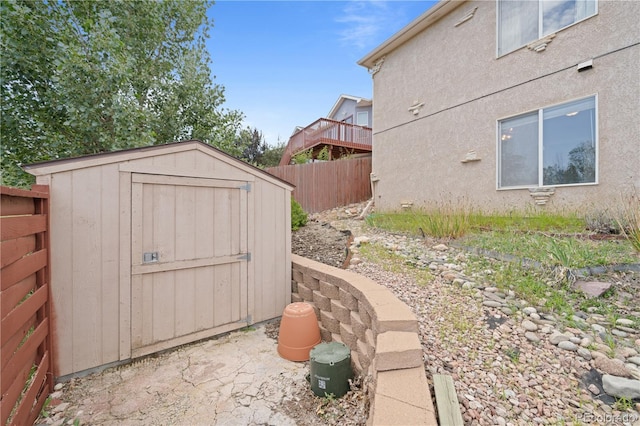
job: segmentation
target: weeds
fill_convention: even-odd
[[[329,408],[333,407],[333,404],[336,399],[334,393],[325,393],[325,396],[321,398],[321,400],[316,409],[316,413],[319,417],[326,418],[330,416]]]
[[[567,268],[581,268],[591,266],[630,263],[634,263],[638,260],[629,242],[617,240],[611,241],[594,241],[587,239],[581,239],[574,236],[556,237],[541,233],[530,232],[526,233],[515,233],[511,231],[485,231],[471,234],[460,240],[463,245],[514,256],[519,258],[532,260],[548,266],[558,265]]]
[[[603,338],[605,344],[609,347],[607,354],[609,358],[614,358],[615,356],[616,341],[615,340],[610,334],[607,334],[604,339]]]
[[[513,364],[518,364],[519,360],[520,350],[517,348],[508,348],[504,350],[505,355],[506,354]]]
[[[615,410],[624,411],[631,411],[631,410],[633,406],[633,401],[628,398],[622,397],[620,398],[616,398],[616,400],[613,406]]]
[[[561,266],[570,267],[571,263],[571,256],[570,252],[576,250],[573,246],[573,240],[567,240],[562,243],[558,240],[551,238],[549,246],[549,252],[552,258]]]
[[[616,222],[621,232],[631,244],[637,252],[640,252],[640,196],[635,190],[634,193],[626,196],[623,196],[620,204],[621,206],[618,214],[616,218]]]
[[[51,396],[48,396],[45,401],[41,410],[40,415],[40,416],[44,418],[48,418],[50,415],[48,408],[51,402]]]
[[[381,265],[384,270],[395,273],[399,273],[404,271],[403,265],[404,259],[381,245],[377,244],[368,244],[360,247],[360,254],[364,259],[375,262]]]
[[[464,235],[470,231],[472,227],[472,210],[463,203],[455,205],[451,202],[441,202],[431,208],[427,208],[415,211],[370,215],[367,219],[367,223],[372,226],[383,229],[404,232],[416,236],[429,236],[437,238],[458,238]]]
[[[498,254],[492,257],[470,254],[466,256],[464,274],[479,282],[487,282],[505,292],[512,290],[518,299],[525,300],[532,305],[541,307],[543,311],[565,319],[568,325],[585,326],[572,318],[576,310],[595,312],[607,316],[612,328],[616,324],[615,305],[609,302],[615,292],[613,288],[599,298],[587,299],[581,293],[573,291],[570,285],[573,279],[572,270],[594,266],[638,263],[637,242],[640,238],[640,199],[637,194],[626,199],[624,219],[618,219],[618,225],[624,224],[626,240],[618,238],[600,238],[586,232],[588,219],[573,213],[553,214],[536,211],[514,212],[496,215],[481,214],[464,204],[455,207],[450,203],[442,203],[434,208],[415,211],[371,215],[367,220],[368,225],[394,232],[399,232],[416,236],[444,238],[457,238],[459,244]],[[406,271],[403,258],[384,248],[369,246],[363,256],[382,265],[387,270]],[[440,336],[443,342],[449,338],[447,331],[468,332],[472,327],[463,314],[449,307],[450,315],[444,315],[451,327]],[[609,346],[609,356],[615,355],[616,340],[608,335],[605,342]],[[418,281],[419,285],[425,285],[433,279],[429,271],[425,271],[424,279]],[[519,360],[517,352],[505,352],[515,365]],[[603,215],[598,221],[606,223]]]

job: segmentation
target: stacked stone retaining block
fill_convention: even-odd
[[[422,359],[422,350],[418,332],[418,321],[410,309],[386,288],[365,277],[292,254],[292,302],[307,302],[314,308],[323,340],[327,342],[335,341],[343,343],[350,348],[353,369],[359,374],[372,377],[370,392],[371,398],[371,407],[368,421],[369,425],[437,425],[436,418]]]

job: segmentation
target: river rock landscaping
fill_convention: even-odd
[[[542,299],[533,303],[518,297],[515,289],[497,288],[491,278],[504,267],[504,261],[483,257],[443,241],[390,233],[367,227],[357,218],[364,205],[354,205],[310,216],[309,224],[293,235],[293,252],[335,266],[344,262],[346,256],[337,241],[349,242],[348,268],[386,286],[415,313],[419,321],[427,375],[447,374],[453,377],[465,424],[483,425],[556,424],[583,424],[596,423],[640,425],[640,276],[633,269],[594,275],[577,276],[576,283],[586,291],[595,285],[609,288],[600,296],[611,308],[605,316],[597,308],[577,309],[571,316],[548,309]],[[331,255],[324,256],[324,247],[330,247]]]

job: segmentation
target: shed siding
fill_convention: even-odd
[[[67,374],[69,369],[76,371],[119,360],[119,234],[113,231],[119,229],[118,208],[118,174],[116,165],[83,169],[56,174],[51,183],[51,193],[58,201],[52,209],[51,223],[52,291],[54,295],[53,311],[55,326],[57,375]]]
[[[202,330],[194,334],[202,338],[212,334],[206,331],[218,327],[221,333],[242,326],[241,322],[219,326],[231,317],[252,323],[278,317],[290,299],[290,187],[258,172],[254,173],[247,167],[197,144],[181,152],[174,146],[167,147],[166,153],[154,152],[145,156],[136,151],[131,158],[117,156],[117,161],[100,163],[100,158],[91,157],[86,163],[79,160],[77,168],[65,168],[58,163],[37,171],[38,183],[50,184],[51,194],[51,280],[54,329],[55,375],[60,377],[130,358],[141,352],[132,349],[132,341],[145,336],[132,336],[132,318],[144,318],[141,332],[154,341],[190,330]],[[240,227],[240,214],[222,222],[214,213],[214,221],[197,206],[231,203],[240,191],[220,189],[208,191],[198,186],[182,186],[179,192],[169,185],[148,185],[158,203],[177,195],[175,211],[169,215],[157,216],[140,224],[142,232],[160,231],[165,228],[177,229],[186,234],[166,243],[173,251],[174,259],[187,261],[205,256],[215,256],[218,250],[215,242],[200,235],[215,235],[218,241],[226,240],[232,253],[251,251],[252,259],[244,269],[238,263],[149,274],[132,274],[133,234],[132,209],[141,195],[132,190],[132,177],[138,171],[157,175],[185,176],[188,182],[197,182],[198,178],[216,178],[233,185],[231,180],[251,183],[251,190],[242,196],[241,209],[247,210],[246,226]],[[239,281],[244,273],[248,280],[246,289],[216,288],[210,284],[220,277],[224,282]],[[229,229],[243,229],[239,240],[230,238]],[[189,283],[177,290],[172,286],[173,278],[180,282]],[[166,297],[157,297],[166,277]],[[239,298],[247,301],[243,306],[229,302]],[[157,304],[137,303],[155,297]],[[142,311],[130,311],[134,306],[141,306]],[[212,302],[223,301],[212,310]]]
[[[285,190],[267,184],[263,181],[257,181],[255,195],[255,209],[257,213],[254,217],[255,223],[255,268],[256,272],[254,300],[255,306],[255,322],[266,320],[281,315],[283,310],[290,301],[289,285],[285,286],[281,280],[289,284],[292,276],[289,268],[285,265],[290,265],[290,242],[291,236],[290,225],[290,210],[289,199]],[[286,246],[278,246],[276,251],[271,242],[282,237],[285,233]],[[282,215],[283,211],[289,211],[287,215]]]

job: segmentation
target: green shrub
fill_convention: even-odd
[[[312,154],[312,149],[307,149],[309,150],[302,151],[296,154],[292,157],[292,161],[295,165],[308,163],[313,157]]]
[[[299,203],[291,196],[291,229],[294,231],[305,225],[306,225],[308,219],[307,215],[303,210]]]

